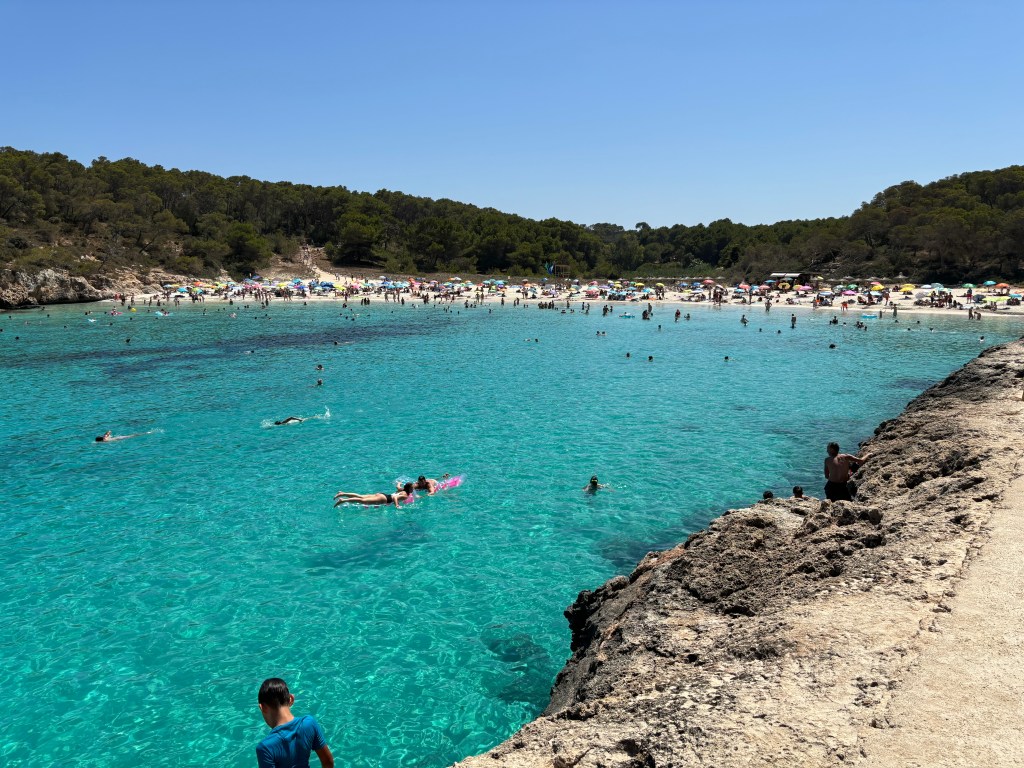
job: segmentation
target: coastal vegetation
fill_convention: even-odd
[[[539,221],[447,199],[434,200],[393,191],[356,192],[342,186],[322,187],[149,166],[136,160],[98,158],[87,166],[58,153],[40,153],[0,147],[0,266],[30,271],[54,266],[84,277],[121,268],[144,270],[157,267],[175,273],[209,277],[226,272],[236,278],[260,270],[276,258],[294,258],[303,243],[322,248],[336,266],[375,267],[390,273],[464,272],[488,274],[538,275],[554,271],[580,277],[723,275],[737,279],[761,279],[774,270],[812,271],[832,277],[853,276],[903,277],[916,280],[1024,279],[1024,166],[959,174],[924,186],[910,180],[883,190],[846,217],[746,225],[723,219],[706,224],[653,227],[640,221],[631,230],[609,222],[584,225],[552,218]]]

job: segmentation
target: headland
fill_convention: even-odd
[[[1015,562],[1024,544],[1024,527],[1016,517],[1024,491],[1018,443],[1024,419],[1024,340],[991,349],[914,400],[899,417],[883,423],[862,447],[872,458],[858,473],[858,501],[830,503],[814,499],[779,498],[728,512],[672,550],[648,554],[631,573],[582,594],[566,612],[572,632],[572,656],[556,679],[549,704],[541,716],[490,752],[458,763],[467,768],[488,766],[568,768],[682,766],[931,766],[1020,764],[1024,743],[1017,728],[1024,694],[1022,580]]]

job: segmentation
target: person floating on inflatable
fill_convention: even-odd
[[[401,489],[392,494],[385,493],[361,494],[346,492],[340,492],[335,495],[335,507],[348,503],[354,503],[372,506],[394,505],[396,508],[413,495],[414,484],[410,482],[404,484]]]
[[[439,490],[440,484],[436,479],[431,478],[427,478],[423,475],[420,475],[413,485],[415,490],[424,490],[428,492],[427,495],[434,495]]]

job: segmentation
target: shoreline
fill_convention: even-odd
[[[780,498],[727,512],[673,550],[649,553],[628,577],[615,577],[594,591],[583,591],[566,612],[572,631],[572,656],[557,677],[547,709],[502,744],[456,765],[478,767],[695,765],[723,767],[773,764],[827,766],[860,764],[893,768],[910,765],[1016,764],[1024,758],[1024,740],[1015,729],[1024,685],[1023,611],[1011,598],[1024,592],[1014,564],[1000,557],[1024,548],[1024,525],[1014,524],[1016,504],[1024,497],[1024,481],[1017,461],[1016,432],[1024,423],[1024,340],[992,348],[915,399],[897,418],[882,423],[863,447],[872,457],[858,475],[861,501],[829,503],[813,499]],[[979,696],[965,707],[963,689]]]
[[[891,308],[878,305],[871,307],[853,306],[845,314],[837,307],[814,307],[809,303],[789,304],[773,302],[771,314],[811,314],[835,315],[843,322],[855,322],[862,319],[892,322]],[[897,306],[897,318],[930,316],[955,317],[971,323],[997,318],[1024,318],[1024,306],[1007,307],[998,311],[980,310],[980,320],[969,320],[965,309],[913,306],[912,302],[899,302]],[[682,311],[729,311],[747,314],[751,322],[768,314],[761,303],[745,304],[730,302],[715,304],[708,301],[688,301],[671,297],[666,299],[650,301],[659,317],[657,310]],[[544,300],[555,303],[555,308],[547,311],[560,311],[567,308],[577,311],[584,302],[597,309],[606,304],[613,308],[612,316],[618,319],[620,312],[636,310],[637,315],[647,302],[598,299],[590,300],[577,298],[569,299],[569,307],[565,306],[566,298]],[[345,303],[344,298],[332,296],[309,296],[293,299],[273,298],[269,307],[307,303]],[[371,305],[383,305],[392,308],[403,306],[408,307],[422,304],[422,299],[406,296],[406,305],[384,301],[380,295],[370,295]],[[486,296],[482,302],[466,296],[455,299],[453,305],[465,302],[493,308],[500,304],[500,296]],[[119,300],[106,298],[93,301],[44,306],[68,306],[107,305],[113,308],[121,308]],[[194,306],[229,306],[228,298],[212,297]],[[162,294],[142,294],[136,296],[137,302],[147,301],[160,299],[166,307]],[[516,309],[534,309],[541,299],[526,299]],[[234,304],[259,303],[255,298],[236,299]],[[519,297],[511,294],[505,296],[506,306]],[[11,311],[39,311],[41,306],[35,306]],[[193,306],[192,302],[185,300],[179,308]],[[136,303],[136,309],[141,308],[142,304]]]

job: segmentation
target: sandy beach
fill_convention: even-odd
[[[509,278],[504,289],[480,293],[473,290],[442,294],[426,289],[426,278],[410,275],[394,276],[395,281],[423,281],[397,295],[410,307],[422,303],[424,294],[433,302],[466,303],[491,307],[520,300],[520,307],[532,307],[541,302],[555,302],[554,310],[579,311],[585,304],[598,313],[605,304],[612,308],[611,316],[634,315],[639,320],[643,309],[650,305],[660,323],[670,321],[675,312],[731,311],[746,314],[752,324],[767,314],[764,302],[755,297],[751,304],[730,295],[721,303],[694,299],[695,294],[687,295],[678,290],[666,289],[663,298],[648,297],[626,300],[611,300],[604,297],[588,298],[579,293],[571,294],[572,285],[530,283],[534,288],[553,289],[549,295],[522,293],[519,281]],[[966,323],[976,323],[980,329],[990,319],[1024,317],[1024,305],[986,304],[968,317],[968,308],[935,307],[915,304],[917,296],[894,293],[891,301],[869,305],[858,303],[855,297],[847,297],[850,306],[843,312],[839,299],[831,306],[816,306],[811,295],[788,291],[772,293],[770,315],[813,313],[837,318],[843,323],[918,319],[929,316],[960,317]],[[307,266],[301,278],[289,271],[280,269],[266,270],[265,283],[275,286],[297,280],[331,282],[338,288],[380,284],[380,275],[372,280],[368,276],[328,271],[318,266]],[[324,302],[345,303],[345,299],[333,293],[309,294],[294,298],[270,297],[271,304],[281,301]],[[387,301],[381,291],[362,291],[354,299],[367,298],[372,303],[395,305],[393,294]],[[168,293],[136,293],[136,301],[163,301]],[[963,288],[953,292],[956,301],[966,305],[967,298]],[[206,294],[205,302],[227,303],[227,298]],[[471,285],[479,286],[482,276],[474,276]],[[178,296],[183,304],[189,302],[186,294]],[[1010,292],[1024,292],[1024,288],[1011,287]]]

